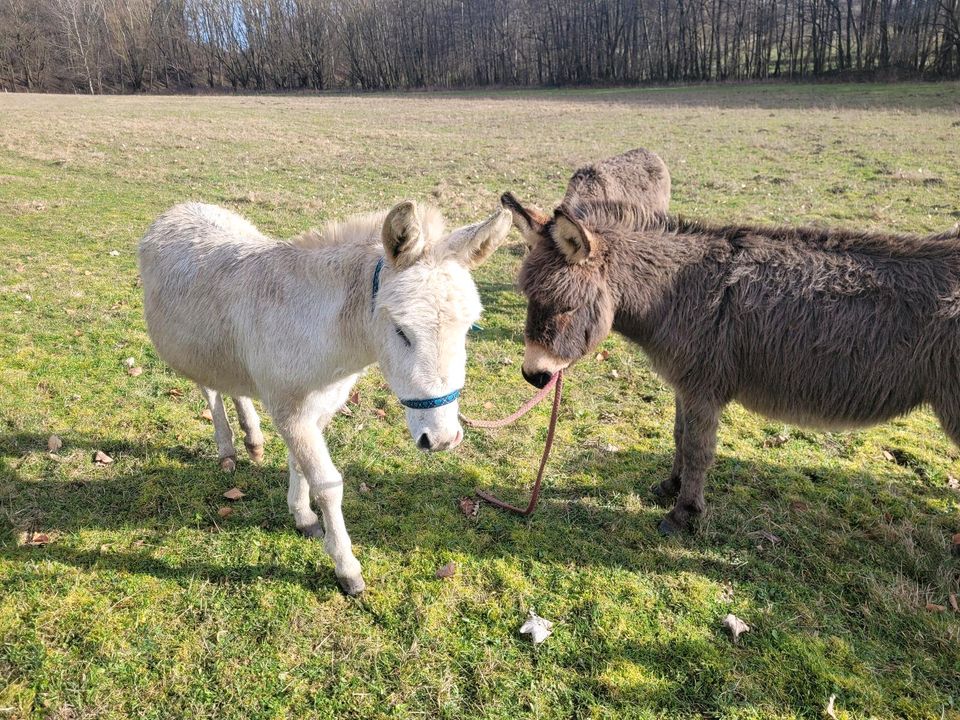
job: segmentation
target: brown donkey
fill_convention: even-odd
[[[669,218],[633,225],[622,223],[623,211],[606,202],[559,206],[552,217],[532,227],[533,212],[507,193],[502,200],[533,247],[520,268],[519,285],[529,300],[525,331],[524,378],[542,387],[552,374],[591,352],[614,329],[640,345],[656,370],[676,391],[675,458],[669,478],[653,487],[658,497],[678,499],[659,527],[664,534],[687,528],[705,506],[703,482],[714,457],[718,419],[724,406],[733,400],[761,414],[798,424],[823,428],[860,427],[883,421],[927,403],[934,409],[946,434],[960,446],[960,229],[928,237],[840,230],[712,225]]]

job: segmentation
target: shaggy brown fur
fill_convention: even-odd
[[[569,182],[562,204],[576,217],[585,219],[600,209],[605,217],[635,227],[642,227],[655,222],[662,222],[666,220],[671,194],[671,179],[667,166],[657,154],[643,148],[636,148],[598,163],[584,166],[577,170]],[[537,208],[523,205],[510,193],[505,193],[501,198],[503,205],[513,213],[515,224],[531,248],[551,218]]]
[[[520,287],[528,297],[524,376],[540,386],[551,372],[589,354],[612,329],[638,343],[676,393],[675,462],[669,478],[653,488],[662,499],[680,495],[661,525],[663,533],[685,528],[704,508],[703,481],[714,456],[718,418],[724,406],[734,400],[759,413],[793,423],[823,428],[862,427],[903,414],[926,402],[934,409],[948,437],[960,445],[960,229],[929,237],[836,230],[711,225],[669,218],[641,229],[627,227],[601,204],[576,212],[562,206],[545,226],[520,271]]]

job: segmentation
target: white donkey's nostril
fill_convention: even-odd
[[[417,442],[417,447],[422,450],[429,450],[432,448],[430,439],[428,434],[425,431],[420,437]]]

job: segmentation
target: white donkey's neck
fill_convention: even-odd
[[[310,231],[292,239],[288,244],[295,257],[295,272],[306,277],[308,290],[317,297],[317,306],[328,308],[329,316],[324,323],[331,334],[341,340],[337,353],[340,369],[346,374],[355,373],[377,361],[378,338],[374,334],[373,311],[375,300],[373,290],[374,274],[378,263],[383,256],[383,249],[379,237],[384,213],[377,213],[329,223],[319,231]]]

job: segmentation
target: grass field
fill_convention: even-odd
[[[673,398],[637,350],[612,337],[606,362],[584,361],[569,373],[556,450],[541,508],[529,522],[483,507],[475,521],[462,516],[455,501],[481,485],[521,499],[544,440],[546,405],[512,431],[470,434],[457,453],[424,456],[410,442],[398,404],[374,369],[360,382],[360,404],[333,422],[327,441],[346,479],[345,515],[369,589],[357,600],[341,595],[321,543],[298,538],[286,510],[286,454],[270,423],[265,464],[241,461],[234,477],[221,474],[199,392],[160,363],[145,334],[135,252],[137,240],[155,215],[184,198],[236,208],[272,235],[288,236],[332,217],[384,207],[406,197],[433,201],[454,224],[488,215],[503,190],[551,208],[576,165],[639,145],[658,151],[673,171],[675,210],[715,220],[818,223],[921,232],[945,229],[960,220],[960,84],[884,86],[786,86],[303,98],[117,98],[0,96],[0,700],[0,718],[654,718],[820,718],[832,694],[838,718],[960,718],[960,614],[949,611],[949,594],[960,592],[960,559],[950,556],[951,535],[960,531],[960,457],[927,411],[858,433],[818,433],[768,421],[735,406],[726,411],[707,491],[709,508],[695,535],[664,540],[655,530],[662,513],[647,488],[668,473],[672,451]],[[499,417],[531,393],[519,373],[524,302],[512,288],[521,244],[516,235],[476,277],[486,309],[482,331],[472,336],[464,412]],[[536,649],[516,632],[530,606],[556,623],[554,635]],[[735,646],[720,626],[729,611],[753,627]],[[223,492],[235,484],[246,493],[230,517],[218,517]],[[453,559],[456,577],[437,581],[434,570]],[[24,543],[33,531],[51,536],[43,548]],[[104,468],[91,462],[98,449],[116,459]],[[54,457],[46,449],[53,432],[64,441]],[[145,370],[128,376],[127,356]]]

